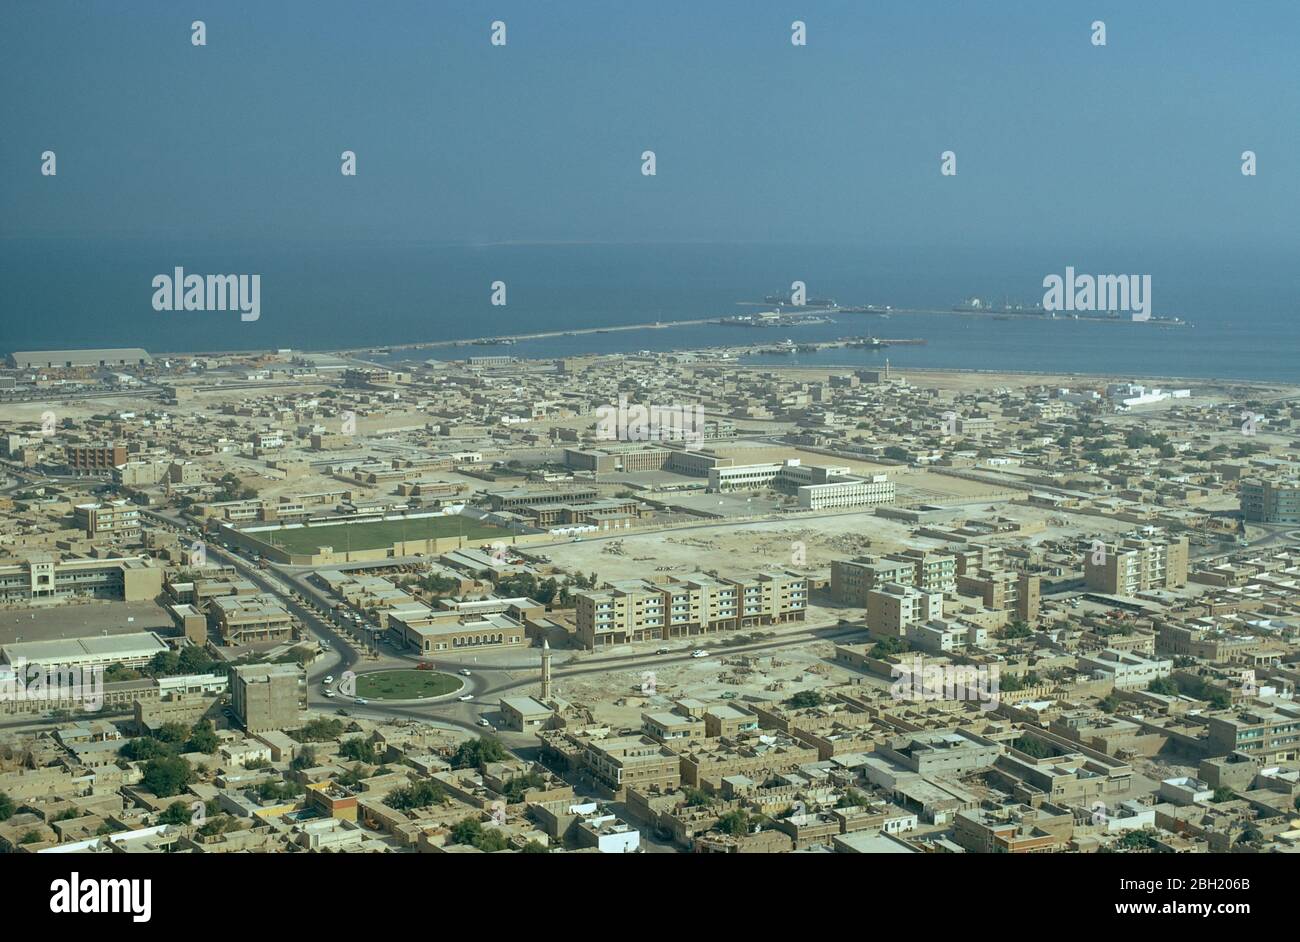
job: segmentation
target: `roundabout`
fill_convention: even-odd
[[[435,700],[460,691],[465,685],[463,679],[455,675],[429,670],[396,669],[357,674],[355,681],[355,696],[367,700],[393,702],[413,702]]]

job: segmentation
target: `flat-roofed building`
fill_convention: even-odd
[[[274,596],[267,594],[229,595],[214,597],[208,603],[209,618],[225,645],[242,645],[258,642],[281,641],[292,637],[294,625],[293,617]]]
[[[730,705],[721,705],[708,708],[703,714],[705,726],[705,735],[710,738],[734,738],[743,734],[755,732],[760,728],[759,718],[754,714]]]
[[[1253,478],[1241,481],[1239,488],[1240,508],[1246,521],[1265,523],[1300,524],[1300,479],[1280,480]]]
[[[585,646],[590,649],[606,645],[663,638],[665,622],[665,605],[662,587],[642,579],[619,583],[606,590],[578,592],[574,595],[577,631]]]
[[[894,559],[879,559],[869,556],[863,556],[852,559],[832,559],[831,572],[831,583],[832,595],[837,602],[866,607],[868,592],[889,583],[895,583],[906,586],[912,585],[915,573],[915,565],[910,561]]]
[[[640,791],[657,789],[663,791],[675,790],[681,784],[681,771],[679,757],[654,739],[641,735],[589,740],[586,746],[585,764],[596,780],[612,791],[618,792],[630,785]]]
[[[909,642],[917,648],[930,653],[945,653],[969,647],[982,647],[987,640],[987,630],[977,625],[967,623],[954,619],[935,618],[924,622],[909,624],[904,630],[904,635]]]
[[[575,595],[576,625],[579,638],[588,649],[614,644],[695,636],[746,627],[804,620],[806,616],[808,589],[806,576],[776,570],[747,576],[704,575],[663,583],[640,580],[623,581],[603,590],[580,592]]]
[[[909,563],[914,567],[913,579],[910,584],[925,592],[951,593],[956,591],[956,559],[950,555],[927,552],[923,550],[907,550],[884,557],[888,560]]]
[[[1045,853],[1063,851],[1073,831],[1073,817],[1069,812],[1048,804],[1035,808],[1024,804],[993,809],[977,808],[958,811],[954,821],[953,840],[968,851],[975,853]]]
[[[866,507],[892,503],[896,500],[896,485],[881,473],[867,478],[848,476],[825,483],[800,486],[796,492],[801,509],[815,510],[852,507]]]
[[[903,637],[907,628],[912,625],[943,617],[943,595],[939,592],[923,591],[912,586],[890,583],[867,592],[867,626],[870,633],[877,637]]]
[[[410,611],[391,610],[387,614],[388,629],[396,632],[404,645],[423,654],[489,646],[521,646],[526,644],[526,632],[521,622],[503,613],[469,614],[463,615],[456,612],[431,612],[427,610],[414,609]]]
[[[19,561],[0,565],[0,602],[11,604],[39,600],[75,597],[110,599],[124,601],[144,601],[153,599],[162,592],[163,570],[148,557],[62,560],[51,554],[34,553]]]
[[[545,726],[554,714],[554,710],[545,703],[532,697],[525,696],[500,698],[499,707],[506,728],[520,732],[539,729]]]
[[[1214,755],[1225,755],[1239,751],[1268,762],[1293,761],[1300,757],[1300,707],[1289,705],[1271,709],[1259,708],[1240,709],[1231,714],[1207,716],[1206,725]]]
[[[515,488],[487,494],[490,508],[494,511],[509,510],[530,506],[534,507],[549,504],[569,504],[595,500],[600,497],[599,491],[592,487],[575,487],[559,490],[549,490],[526,488]]]
[[[127,539],[139,539],[141,530],[139,506],[128,500],[119,500],[75,505],[74,510],[75,520],[84,530],[88,538],[95,538],[105,536]]]
[[[119,663],[129,668],[145,664],[158,654],[169,650],[167,644],[154,632],[136,632],[113,635],[10,643],[3,646],[5,663],[16,664],[21,660],[27,664],[46,668],[107,666]]]
[[[705,734],[705,723],[703,719],[672,711],[645,712],[641,714],[642,730],[648,737],[665,744],[702,738]]]
[[[127,451],[124,445],[110,443],[97,445],[65,445],[65,464],[70,473],[80,476],[90,475],[105,476],[110,475],[116,467],[127,463]]]
[[[997,743],[965,731],[964,730],[917,731],[896,737],[878,749],[881,755],[914,773],[927,777],[943,774],[956,776],[991,767],[1002,751]]]
[[[238,666],[233,669],[231,680],[232,707],[240,723],[249,733],[297,728],[301,724],[305,705],[305,673],[297,664],[256,664]]]
[[[1187,537],[1176,539],[1126,539],[1118,544],[1107,544],[1087,554],[1085,562],[1085,579],[1088,589],[1114,595],[1133,595],[1154,589],[1169,589],[1182,587],[1187,584],[1189,543]]]
[[[92,348],[80,350],[46,350],[20,351],[10,354],[9,359],[15,369],[56,369],[146,365],[152,362],[151,356],[143,348]]]
[[[574,470],[604,473],[662,471],[676,452],[667,448],[633,444],[626,446],[613,446],[586,449],[566,448],[563,453],[565,466]]]
[[[1132,689],[1143,688],[1153,681],[1171,676],[1174,661],[1167,659],[1149,658],[1132,651],[1123,651],[1109,648],[1099,652],[1078,656],[1079,669],[1112,680],[1117,689]]]

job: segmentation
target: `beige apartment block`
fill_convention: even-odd
[[[1239,751],[1268,762],[1295,761],[1300,755],[1300,707],[1288,705],[1272,709],[1262,708],[1239,709],[1234,713],[1208,717],[1206,721],[1213,755],[1220,756]]]
[[[305,674],[297,664],[259,664],[234,667],[231,679],[232,707],[241,724],[250,733],[297,728],[301,724],[305,705]]]
[[[89,538],[110,537],[129,539],[137,539],[141,532],[140,512],[138,506],[130,501],[120,500],[108,502],[77,505],[74,509],[75,519]]]
[[[909,626],[943,617],[943,595],[939,592],[922,591],[911,586],[890,583],[877,590],[867,592],[867,626],[871,636],[880,638],[902,637]]]
[[[258,594],[249,596],[231,595],[213,598],[208,605],[209,618],[217,629],[224,643],[228,645],[240,645],[260,642],[285,640],[292,637],[294,624],[292,616],[272,595]]]
[[[616,793],[631,785],[641,791],[657,788],[662,791],[677,789],[681,782],[681,770],[679,758],[658,742],[641,734],[600,740],[591,740],[586,743],[585,765],[598,782]]]
[[[805,619],[808,596],[807,580],[804,576],[774,570],[749,576],[701,575],[665,583],[637,580],[617,583],[608,589],[575,594],[575,619],[579,638],[587,649],[622,643],[688,637],[741,628],[798,621]]]
[[[909,561],[902,561],[895,559],[877,559],[868,555],[847,560],[833,560],[831,568],[831,586],[833,597],[837,602],[866,607],[868,592],[889,583],[895,583],[908,586],[912,585],[916,566]]]
[[[906,550],[901,553],[889,554],[885,559],[899,562],[910,563],[914,568],[913,578],[910,584],[923,591],[930,592],[947,593],[956,592],[956,560],[953,556],[945,554],[929,553],[922,550]]]
[[[1114,595],[1131,595],[1154,589],[1169,589],[1181,587],[1187,583],[1189,545],[1186,536],[1176,540],[1138,539],[1128,538],[1117,544],[1108,544],[1088,553],[1085,564],[1085,577],[1088,589]]]

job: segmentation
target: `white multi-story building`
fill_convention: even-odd
[[[1144,687],[1156,679],[1168,677],[1172,674],[1173,660],[1148,658],[1133,652],[1106,649],[1094,654],[1079,656],[1078,663],[1081,670],[1090,671],[1096,676],[1111,679],[1118,689],[1132,689]]]
[[[895,484],[885,475],[874,475],[869,479],[855,479],[798,487],[799,504],[801,508],[814,510],[849,507],[870,506],[892,503],[896,495]]]

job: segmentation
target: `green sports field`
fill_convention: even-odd
[[[434,516],[409,520],[379,521],[297,528],[249,534],[267,543],[297,554],[314,554],[320,546],[332,546],[336,552],[360,551],[384,548],[403,540],[418,540],[462,536],[470,540],[508,539],[509,531],[461,516]]]

